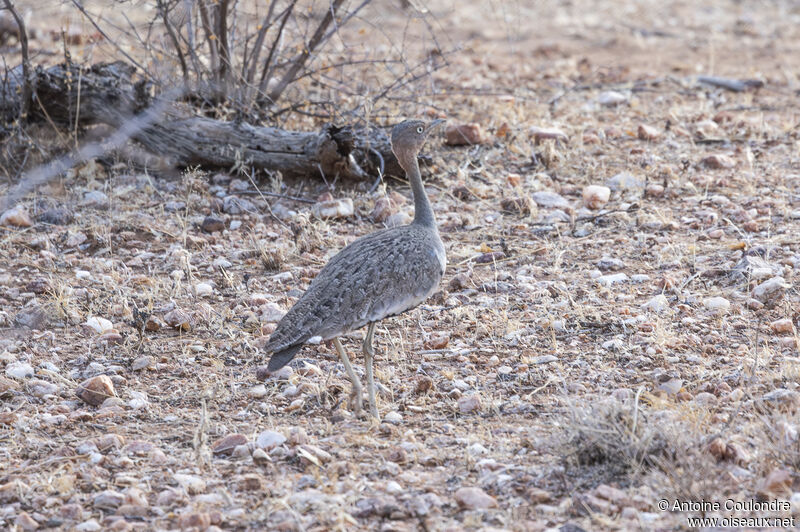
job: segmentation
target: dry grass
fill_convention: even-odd
[[[90,162],[22,202],[34,218],[56,205],[75,213],[69,223],[0,231],[0,527],[19,527],[22,512],[49,528],[69,528],[93,518],[104,528],[174,529],[181,528],[336,530],[544,529],[572,524],[587,530],[687,528],[686,513],[658,511],[657,500],[797,499],[800,299],[794,274],[800,263],[800,165],[796,91],[798,10],[786,4],[747,6],[575,1],[567,4],[508,5],[488,13],[480,2],[455,6],[439,1],[429,7],[451,40],[466,44],[415,98],[391,103],[395,116],[446,113],[452,122],[480,122],[489,140],[480,146],[449,147],[434,138],[427,149],[434,162],[423,171],[450,260],[441,291],[416,310],[380,324],[375,334],[380,411],[400,414],[399,424],[354,420],[345,408],[349,383],[331,345],[307,346],[282,379],[256,380],[263,345],[275,324],[330,256],[347,243],[382,226],[370,217],[377,199],[396,194],[411,198],[407,184],[394,180],[370,195],[368,185],[260,178],[191,169],[175,181],[120,161]],[[257,190],[314,200],[326,193],[353,199],[356,215],[342,220],[316,220],[306,203],[260,195]],[[585,185],[602,184],[624,171],[643,184],[613,193],[603,211],[585,209],[581,195]],[[118,396],[96,408],[73,395],[81,381],[96,374],[110,375]],[[766,87],[742,94],[697,84],[696,74],[762,79]],[[458,488],[478,486],[497,501],[497,507],[470,510],[457,503]],[[364,14],[388,32],[423,24],[373,7]],[[780,274],[788,284],[781,296],[754,303],[758,284]],[[225,195],[237,195],[254,203],[254,212],[219,213]],[[213,454],[218,439],[238,433],[250,444],[231,454]],[[532,201],[542,191],[558,192],[569,204],[558,212]],[[274,448],[255,451],[259,433],[276,430],[288,439]],[[82,326],[93,315],[111,320],[115,332],[104,337]],[[569,140],[536,140],[529,128],[559,128]],[[627,100],[614,108],[597,104],[602,92],[620,91]],[[109,209],[83,205],[86,191],[106,193]],[[310,116],[293,116],[286,127],[315,130],[321,125]],[[193,324],[183,331],[164,323],[176,308]],[[199,228],[209,214],[225,222],[225,231],[206,233]],[[481,400],[476,411],[461,412],[458,400],[475,393]],[[790,478],[768,494],[765,481],[778,469]],[[735,166],[715,169],[702,160],[723,153]],[[654,141],[638,139],[639,124],[654,126],[661,135]],[[766,260],[766,271],[739,266],[754,254]],[[28,363],[36,376],[18,379],[5,373]],[[75,47],[87,56],[108,52],[101,44]],[[362,332],[344,339],[345,348],[357,354]],[[628,279],[609,285],[604,277],[618,272]],[[663,294],[664,311],[645,308]],[[370,39],[352,24],[353,39]],[[384,83],[391,72],[370,72]],[[714,309],[714,296],[731,305]],[[409,200],[396,209],[411,212]]]

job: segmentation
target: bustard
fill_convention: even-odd
[[[269,371],[275,371],[287,364],[310,338],[331,339],[352,383],[350,406],[356,416],[360,416],[362,409],[362,386],[338,337],[346,333],[368,325],[363,344],[370,414],[378,419],[373,370],[373,335],[377,322],[416,307],[435,291],[443,277],[446,265],[445,250],[437,229],[432,208],[422,183],[417,156],[429,133],[445,120],[407,120],[393,127],[391,138],[392,150],[405,172],[413,193],[415,212],[413,221],[408,225],[380,230],[356,240],[344,248],[325,265],[302,296],[280,321],[265,347],[272,355],[268,364]]]

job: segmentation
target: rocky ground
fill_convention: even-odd
[[[261,348],[278,321],[329,257],[357,237],[410,218],[414,211],[407,184],[393,179],[370,194],[369,185],[250,179],[234,172],[190,170],[177,179],[90,160],[0,215],[0,526],[7,529],[392,530],[692,529],[687,516],[793,516],[800,512],[798,293],[795,271],[800,267],[800,111],[797,106],[800,65],[800,9],[787,3],[718,3],[706,8],[675,2],[571,2],[557,7],[512,5],[488,13],[482,2],[457,7],[441,0],[429,8],[451,43],[461,43],[420,103],[398,105],[397,115],[447,116],[451,129],[427,143],[433,162],[423,170],[450,261],[441,291],[416,310],[381,323],[376,332],[380,422],[353,418],[346,407],[349,383],[331,345],[308,346],[287,369],[268,376]],[[673,512],[672,501],[727,501],[787,501],[785,508]],[[389,28],[406,23],[400,11],[380,19]],[[357,353],[361,330],[343,341]],[[311,129],[318,125],[306,117],[288,125]]]

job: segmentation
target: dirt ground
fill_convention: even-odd
[[[461,2],[440,0],[427,3],[428,15],[412,19],[393,2],[376,2],[342,39],[367,48],[406,30],[411,54],[431,51],[421,29],[425,20],[450,52],[413,101],[395,102],[389,124],[404,116],[447,116],[450,125],[478,123],[484,135],[480,145],[450,147],[439,134],[424,149],[434,162],[422,170],[449,258],[441,291],[417,309],[381,323],[375,334],[381,422],[354,418],[346,408],[349,383],[332,345],[307,346],[284,372],[264,378],[262,347],[275,325],[329,257],[354,239],[414,213],[408,185],[395,179],[370,194],[368,184],[336,183],[330,192],[319,179],[252,182],[240,174],[196,169],[172,179],[119,164],[85,163],[20,202],[35,224],[18,228],[8,216],[0,228],[0,529],[39,530],[662,530],[722,526],[785,529],[800,519],[799,335],[800,298],[794,272],[800,265],[800,3],[671,1]],[[311,199],[352,199],[354,215],[329,219],[315,217],[313,204],[259,195],[258,190]],[[74,57],[102,59],[114,49],[75,44]],[[738,91],[697,80],[699,75],[749,81]],[[343,340],[361,372],[360,330]],[[286,128],[315,130],[323,121],[295,116]],[[10,65],[18,54],[14,40],[2,50]],[[33,43],[38,50],[59,47],[46,36]],[[79,18],[61,5],[59,22]],[[89,378],[98,390],[75,395]],[[59,56],[39,54],[37,62],[58,62]],[[734,522],[730,517],[785,519]],[[693,517],[729,518],[698,524]]]

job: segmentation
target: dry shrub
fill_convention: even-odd
[[[645,469],[656,467],[665,460],[675,455],[677,449],[683,448],[683,437],[676,423],[665,422],[665,412],[650,412],[638,401],[621,401],[611,398],[584,406],[571,405],[564,417],[558,424],[561,429],[554,442],[554,451],[560,455],[567,469],[578,469],[587,474],[594,470],[597,474],[588,476],[599,482],[622,482],[641,473]],[[588,477],[581,473],[579,477]]]

